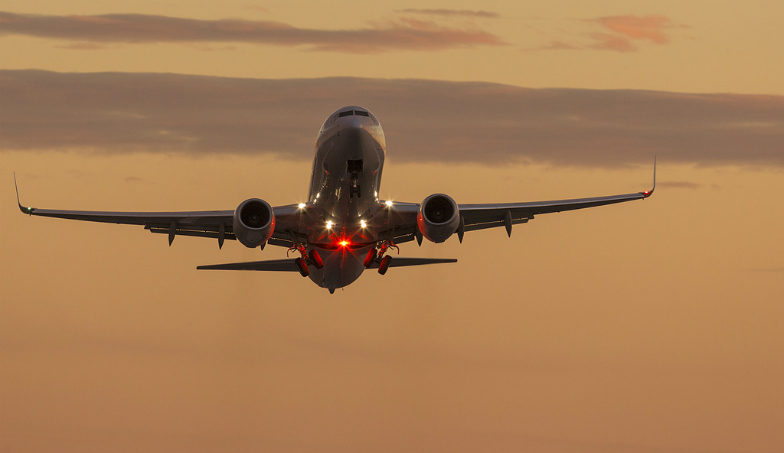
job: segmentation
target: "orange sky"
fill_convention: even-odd
[[[0,196],[0,362],[0,452],[94,451],[307,451],[770,452],[784,449],[778,421],[784,418],[784,304],[784,219],[778,194],[784,192],[784,87],[780,54],[781,2],[726,4],[647,2],[551,2],[548,7],[499,2],[479,7],[469,2],[291,6],[285,2],[138,2],[19,2],[6,1],[0,11],[0,164],[5,189]],[[393,269],[383,277],[371,272],[334,296],[294,274],[196,272],[196,265],[285,257],[285,249],[250,250],[230,241],[221,251],[211,239],[177,237],[172,247],[140,228],[25,217],[16,210],[11,171],[15,169],[23,203],[46,208],[105,210],[231,209],[250,196],[277,205],[298,202],[306,195],[314,138],[323,119],[336,108],[357,102],[377,114],[387,134],[388,158],[380,196],[417,203],[433,192],[445,192],[461,203],[543,200],[634,192],[649,188],[654,153],[659,159],[657,192],[647,201],[544,216],[515,228],[510,240],[502,229],[467,233],[463,244],[403,244],[401,255],[459,258],[453,265]],[[564,86],[572,90],[529,90]]]

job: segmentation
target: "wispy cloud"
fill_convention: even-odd
[[[649,41],[660,45],[669,43],[669,39],[665,33],[666,29],[672,27],[672,23],[669,18],[658,15],[639,16],[631,15],[610,16],[594,19],[594,21],[602,26],[609,32],[595,33],[591,35],[597,42],[592,46],[600,49],[624,52],[637,51],[636,43],[642,41]]]
[[[117,14],[86,16],[65,16],[18,14],[0,11],[0,35],[22,35],[84,43],[137,43],[230,42],[285,46],[301,46],[309,50],[354,53],[377,53],[397,50],[428,51],[483,45],[505,45],[503,41],[493,34],[479,29],[440,25],[436,23],[402,18],[394,21],[387,21],[382,24],[372,24],[365,28],[346,30],[306,29],[279,22],[231,19],[217,20],[201,20],[151,15],[129,14]]]
[[[750,268],[746,270],[754,272],[773,273],[784,273],[784,266],[781,266],[777,267],[770,267],[754,268]]]
[[[670,37],[667,32],[671,29],[683,27],[674,24],[670,18],[660,15],[648,15],[644,16],[628,15],[602,17],[581,21],[592,25],[593,30],[580,32],[578,37],[562,37],[552,40],[549,44],[541,46],[537,50],[581,50],[596,49],[620,52],[637,52],[641,43],[649,42],[659,45],[670,43]]]
[[[480,18],[499,18],[499,13],[481,10],[464,10],[442,9],[424,9],[408,8],[406,9],[398,10],[398,12],[420,14],[443,16],[458,16]]]
[[[660,187],[680,189],[697,189],[703,186],[700,184],[688,181],[662,181],[657,183]]]
[[[671,27],[672,23],[669,18],[659,15],[638,16],[632,15],[625,15],[621,16],[606,16],[594,20],[611,31],[630,39],[635,40],[648,40],[658,44],[667,44],[669,40],[665,33],[666,29]]]
[[[784,167],[784,97],[722,94],[691,94],[622,90],[532,89],[494,84],[435,81],[340,78],[278,80],[241,79],[171,74],[98,73],[80,74],[4,70],[0,72],[0,150],[78,149],[104,152],[267,153],[297,159],[310,159],[317,129],[330,113],[343,105],[362,104],[379,116],[387,135],[390,158],[400,161],[470,162],[497,165],[512,161],[589,166],[649,165],[655,154],[663,162],[708,166],[729,164]],[[672,187],[692,188],[688,182],[673,181]]]

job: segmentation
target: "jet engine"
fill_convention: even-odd
[[[417,221],[418,227],[423,236],[429,240],[438,243],[443,242],[456,232],[459,226],[460,222],[459,210],[458,206],[452,198],[443,194],[434,194],[429,196],[421,203],[419,212],[417,216]]]
[[[258,247],[265,242],[272,236],[275,226],[275,219],[272,207],[266,202],[260,199],[254,198],[243,201],[234,212],[233,221],[233,231],[238,241],[247,247],[252,248]]]

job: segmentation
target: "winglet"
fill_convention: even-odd
[[[14,182],[15,186],[18,205],[21,212],[27,214],[32,214],[32,213],[35,209],[36,208],[22,206],[22,205],[19,198],[18,188],[15,175],[15,171],[14,173]]]
[[[653,183],[653,187],[649,190],[640,193],[646,198],[650,196],[651,196],[655,189],[656,179],[656,157],[655,155],[654,162]]]

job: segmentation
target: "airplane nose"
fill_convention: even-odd
[[[353,116],[355,117],[351,117],[351,119],[347,127],[354,129],[363,129],[365,125],[365,121],[360,117],[359,117]]]

